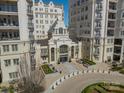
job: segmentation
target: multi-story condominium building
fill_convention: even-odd
[[[59,19],[64,20],[63,11],[63,5],[54,4],[53,2],[49,2],[49,3],[44,0],[43,2],[42,0],[39,2],[35,2],[33,6],[34,23],[34,34],[35,40],[45,39],[48,38],[48,32],[50,28],[54,23],[57,19]]]
[[[36,61],[36,65],[37,67],[44,63],[56,64],[57,63],[70,62],[68,61],[74,60],[80,57],[80,55],[81,55],[79,51],[81,51],[80,44],[80,43],[75,42],[70,39],[69,36],[68,30],[64,23],[64,21],[63,14],[64,14],[63,10],[63,6],[57,6],[52,3],[54,2],[46,3],[48,4],[42,2],[38,3],[38,6],[36,6],[35,11],[39,11],[41,12],[36,12],[35,15],[38,13],[41,13],[37,15],[39,16],[39,17],[34,19],[38,20],[43,20],[41,21],[45,22],[47,19],[49,24],[46,24],[44,22],[44,27],[45,26],[47,27],[43,30],[46,31],[48,34],[48,38],[39,40],[36,40],[35,44],[36,54],[35,52],[36,56],[35,54]],[[41,15],[43,14],[44,18],[40,18],[40,15]],[[40,24],[38,25],[43,25],[43,24],[38,23]],[[45,16],[49,16],[47,17],[45,19]],[[42,13],[42,11],[43,11],[45,12]],[[36,22],[36,24],[35,27],[37,24]],[[52,16],[54,17],[51,17]]]
[[[82,42],[82,58],[87,58],[96,62],[112,62],[113,60],[114,42],[114,34],[116,26],[117,12],[117,5],[119,0],[69,0],[69,4],[70,8],[69,7],[70,18],[69,22],[70,28],[70,33],[73,38],[75,34],[76,36],[76,38]]]
[[[31,62],[34,60],[33,55],[33,48],[32,50],[33,44],[32,45],[33,35],[33,28],[32,21],[31,21],[33,18],[33,13],[31,10],[32,4],[33,6],[32,0],[0,0],[0,71],[0,79],[1,79],[0,81],[3,82],[11,81],[19,78],[18,69],[19,71],[19,64],[25,60],[27,61],[29,66],[33,65],[32,64]]]
[[[114,50],[114,55],[113,59],[114,57],[113,61],[117,63],[117,62],[122,63],[124,64],[124,0],[118,0],[118,4],[117,7],[118,5],[117,10],[118,8],[117,15],[117,19],[116,26],[115,35]]]

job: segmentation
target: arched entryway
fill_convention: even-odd
[[[61,45],[59,49],[60,51],[60,62],[64,63],[62,62],[68,62],[68,46],[66,45],[62,45],[62,47]]]

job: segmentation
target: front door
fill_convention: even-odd
[[[68,60],[68,58],[66,57],[61,57],[60,60],[60,62],[64,63],[62,62],[67,62]]]
[[[68,56],[66,55],[61,55],[60,58],[60,62],[62,62],[63,63],[68,61]]]

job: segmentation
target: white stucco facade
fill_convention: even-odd
[[[33,19],[33,15],[31,12],[32,1],[28,0],[4,0],[0,1],[0,37],[0,64],[2,80],[1,82],[6,82],[14,80],[19,78],[19,73],[18,71],[20,62],[22,62],[22,60],[20,60],[25,58],[28,63],[31,69],[31,56],[32,52],[31,50],[33,45],[31,41],[33,36],[31,34],[33,31],[33,26],[30,28],[29,24],[31,24],[31,19]]]

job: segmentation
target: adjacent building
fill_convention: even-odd
[[[79,58],[81,54],[80,53],[79,51],[81,51],[80,44],[80,43],[74,41],[69,38],[69,34],[68,29],[65,25],[64,22],[63,14],[64,16],[63,7],[64,6],[56,4],[57,5],[52,2],[46,3],[42,1],[41,2],[35,3],[34,9],[35,15],[34,21],[37,21],[35,22],[35,40],[36,38],[35,47],[36,51],[35,55],[36,61],[36,65],[37,67],[45,63],[54,64],[68,62]],[[44,29],[40,28],[38,31],[38,29],[36,29],[37,25],[41,26],[40,25],[45,27]],[[40,34],[44,36],[46,37],[44,38],[37,38],[38,34],[39,36]],[[42,34],[44,33],[38,33],[40,32],[39,30],[40,30],[45,31],[46,35]],[[40,23],[40,21],[43,21],[44,23]],[[48,23],[46,23],[44,22],[48,21]],[[37,22],[38,20],[38,23],[36,23]]]
[[[64,13],[63,9],[63,5],[55,4],[51,1],[52,2],[47,2],[44,0],[43,2],[42,0],[38,2],[34,2],[33,8],[34,22],[34,36],[35,40],[46,39],[48,38],[48,32],[50,29],[50,28],[54,23],[57,19],[64,20],[64,17],[63,13]]]
[[[123,39],[122,39],[124,36],[122,35],[123,33],[123,29],[119,30],[124,27],[120,27],[121,22],[123,18],[123,12],[122,14],[124,4],[123,0],[69,0],[69,11],[70,17],[69,15],[69,20],[70,30],[69,28],[70,33],[70,37],[75,38],[80,41],[82,42],[82,58],[86,58],[92,60],[96,62],[113,62],[113,59],[119,59],[115,61],[122,62],[123,52],[123,42],[122,44]],[[120,47],[118,49],[118,44],[120,41],[121,50]],[[115,37],[119,38],[119,40],[117,39],[115,39]],[[119,54],[117,53],[118,51],[119,53]],[[115,35],[118,34],[120,35]]]
[[[124,65],[124,0],[119,0],[117,7],[118,5],[117,9],[118,7],[117,15],[117,19],[116,26],[115,35],[114,50],[114,55],[113,60],[115,63],[120,62],[118,63],[123,63]]]
[[[34,62],[33,39],[33,26],[32,21],[33,17],[33,13],[31,9],[32,5],[33,5],[32,0],[0,0],[0,76],[1,82],[6,82],[14,80],[19,78],[19,74],[18,72],[19,68],[19,64],[22,62],[23,64],[23,59],[27,61],[30,67],[29,71],[31,68],[33,71],[34,67]]]

